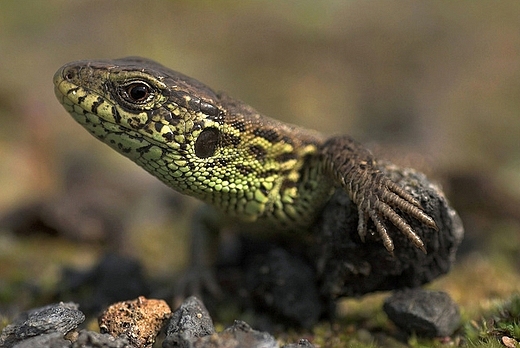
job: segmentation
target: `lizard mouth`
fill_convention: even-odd
[[[168,145],[163,141],[152,138],[146,134],[146,127],[154,126],[151,122],[141,123],[135,122],[135,127],[122,122],[122,117],[116,106],[116,103],[100,94],[96,89],[89,86],[92,82],[84,82],[80,83],[76,80],[81,79],[80,74],[88,73],[79,69],[74,70],[73,67],[65,66],[57,71],[53,78],[55,95],[67,112],[72,116],[74,120],[86,129],[94,136],[103,142],[132,159],[138,158],[152,147],[159,148],[163,151],[168,149]]]

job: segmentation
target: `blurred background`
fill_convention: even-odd
[[[269,116],[327,133],[348,133],[398,164],[414,166],[441,184],[465,223],[466,237],[455,271],[436,286],[447,290],[462,305],[476,302],[467,298],[468,290],[483,299],[504,296],[520,288],[520,25],[520,1],[369,1],[312,0],[172,1],[20,1],[2,1],[0,12],[0,311],[16,303],[26,304],[34,294],[25,290],[28,283],[41,291],[57,286],[63,266],[89,269],[108,248],[130,255],[143,262],[147,275],[173,274],[185,264],[187,224],[196,202],[173,192],[129,161],[93,138],[68,115],[53,95],[52,76],[61,65],[74,60],[142,56],[151,58],[242,100]]]

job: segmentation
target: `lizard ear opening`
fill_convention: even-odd
[[[213,155],[215,152],[219,143],[220,137],[220,131],[216,128],[211,127],[203,130],[199,135],[195,142],[194,147],[195,151],[195,155],[200,158],[207,158]]]

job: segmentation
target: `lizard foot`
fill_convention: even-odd
[[[393,255],[394,244],[389,234],[387,224],[391,223],[402,233],[418,248],[426,253],[424,243],[411,226],[404,215],[416,219],[432,229],[438,230],[435,221],[424,212],[419,202],[409,193],[393,181],[376,167],[374,158],[368,150],[348,136],[340,136],[331,138],[324,143],[321,150],[322,159],[326,169],[341,187],[345,188],[353,202],[357,205],[359,218],[358,225],[358,233],[361,239],[364,240],[368,230],[367,224],[369,219],[373,222],[377,231],[381,238],[386,249]]]

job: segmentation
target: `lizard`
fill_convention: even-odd
[[[264,223],[280,233],[303,233],[310,228],[337,187],[344,189],[357,208],[358,222],[357,231],[362,241],[368,233],[377,233],[388,252],[392,254],[395,247],[389,231],[390,227],[404,234],[413,245],[426,253],[425,244],[409,224],[410,219],[415,219],[433,230],[437,230],[436,224],[414,197],[377,168],[377,160],[367,148],[347,135],[327,136],[264,116],[247,104],[215,91],[198,81],[146,58],[129,57],[115,60],[87,60],[67,63],[54,74],[55,93],[59,101],[75,120],[94,136],[121,154],[127,157],[176,191],[196,198],[212,206],[223,215],[242,221]]]

